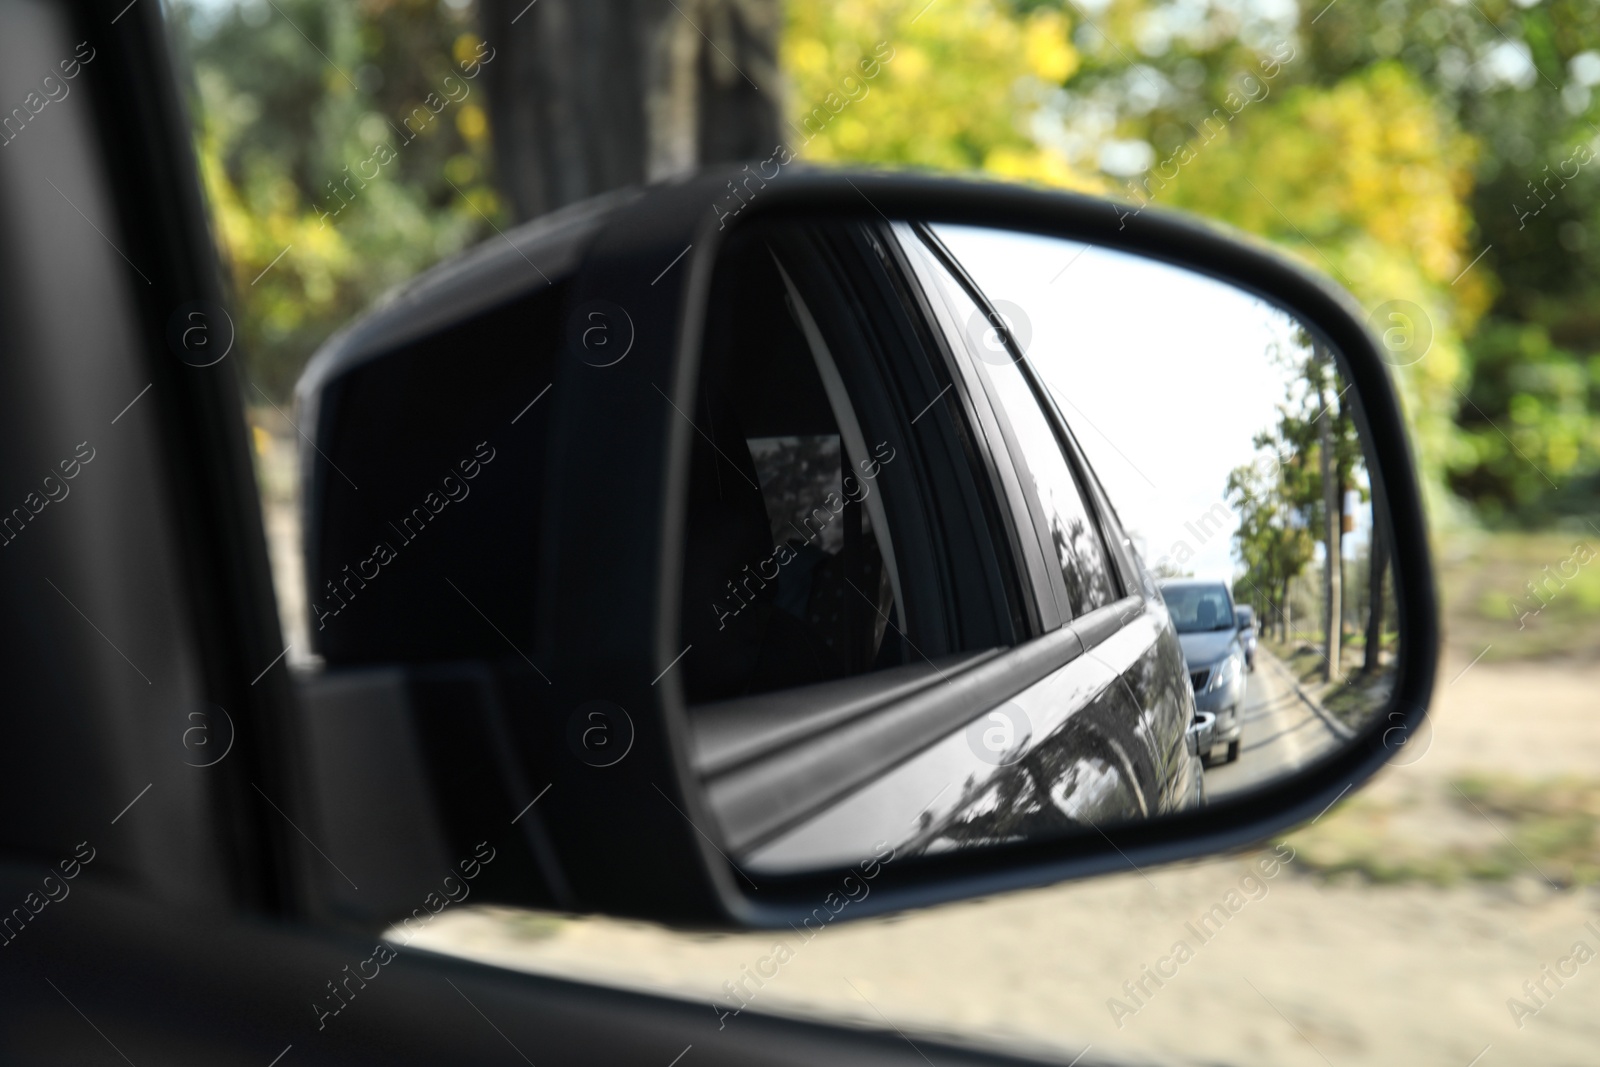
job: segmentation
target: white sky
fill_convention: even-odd
[[[936,226],[939,235],[1003,315],[1015,314],[1003,302],[1019,306],[1027,321],[1012,324],[1036,370],[1052,388],[1079,443],[1151,567],[1184,542],[1194,555],[1183,566],[1199,577],[1231,578],[1236,571],[1231,538],[1238,524],[1224,494],[1229,471],[1258,459],[1252,436],[1276,424],[1276,405],[1284,399],[1287,374],[1269,355],[1274,342],[1293,352],[1293,320],[1280,309],[1229,285],[1183,269],[1097,246],[984,228]],[[1187,528],[1220,503],[1228,512],[1226,527],[1208,537]],[[1355,542],[1369,525],[1360,508]]]

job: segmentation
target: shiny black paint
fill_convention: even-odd
[[[1037,414],[1048,420],[1096,528],[1075,521],[1069,533],[1056,524],[1051,530],[1052,565],[1059,563],[1065,576],[1079,566],[1101,569],[1114,561],[1114,574],[1100,574],[1099,581],[1120,584],[1146,599],[1142,611],[1160,619],[1153,637],[1130,665],[1113,664],[1117,679],[1078,708],[1070,709],[1068,720],[1017,765],[1011,782],[1002,782],[980,791],[971,804],[993,814],[967,816],[982,828],[957,831],[968,822],[957,812],[949,840],[995,839],[999,826],[1007,827],[1006,839],[1059,831],[1062,826],[1121,822],[1193,806],[1201,795],[1194,778],[1201,773],[1186,749],[1185,734],[1195,709],[1178,640],[1157,591],[1147,584],[1135,589],[1136,563],[1128,557],[1133,552],[1092,471],[1050,395],[1008,332],[1000,333],[1029,384],[1040,411],[1000,413],[1001,425]],[[996,308],[960,263],[925,226],[917,230],[922,239],[992,321],[1002,321]],[[1080,810],[1072,804],[1073,785],[1096,772],[1115,782],[1114,786]],[[1007,435],[1007,446],[1026,486],[1027,460],[1015,435]],[[982,359],[968,336],[950,337],[951,349],[974,361]],[[1123,616],[1118,624],[1132,626],[1140,616]],[[1006,487],[996,484],[992,491],[1003,495]]]

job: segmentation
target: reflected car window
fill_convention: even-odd
[[[1164,588],[1164,597],[1178,633],[1188,633],[1230,629],[1236,626],[1231,601],[1223,585],[1206,587]]]

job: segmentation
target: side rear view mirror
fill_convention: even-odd
[[[923,177],[795,171],[763,183],[745,171],[616,195],[531,224],[425,276],[322,350],[302,380],[308,616],[324,670],[306,683],[310,803],[325,833],[382,870],[383,891],[360,898],[329,878],[330,907],[385,922],[410,904],[426,864],[490,840],[513,859],[496,867],[490,899],[713,926],[799,923],[831,895],[847,894],[860,915],[1237,848],[1304,821],[1372,774],[1420,723],[1433,685],[1438,627],[1424,521],[1408,442],[1384,361],[1350,296],[1294,263],[1201,223],[1079,196]],[[1264,620],[1258,649],[1234,614],[1236,599]],[[1273,738],[1302,724],[1312,747],[1285,751]],[[404,849],[375,830],[409,811]]]

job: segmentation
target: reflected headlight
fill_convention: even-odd
[[[1213,668],[1208,690],[1218,690],[1228,687],[1241,673],[1241,663],[1239,657],[1231,653]]]

